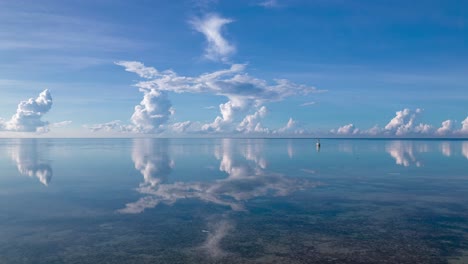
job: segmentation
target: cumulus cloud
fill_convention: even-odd
[[[385,133],[393,134],[398,136],[405,135],[411,132],[418,132],[421,126],[415,127],[415,120],[417,116],[423,111],[418,108],[414,111],[407,108],[404,109],[396,112],[396,116],[384,127]],[[422,123],[422,127],[426,127],[423,125]]]
[[[236,51],[235,46],[229,43],[223,36],[221,31],[225,25],[233,22],[233,20],[221,17],[216,14],[209,14],[202,18],[197,18],[190,21],[194,29],[203,34],[207,41],[207,46],[205,52],[205,57],[210,60],[226,62],[230,56]]]
[[[266,116],[267,112],[267,108],[263,105],[260,109],[253,114],[249,115],[247,115],[237,127],[237,131],[244,133],[260,132],[262,133],[264,132],[268,132],[268,129],[263,127],[262,126],[260,122],[261,119]]]
[[[274,134],[305,134],[306,132],[306,130],[302,128],[301,127],[298,123],[297,121],[292,118],[289,118],[289,119],[285,126],[273,131]]]
[[[135,106],[135,110],[131,118],[131,122],[132,122],[136,131],[141,132],[147,133],[154,132],[161,132],[164,124],[168,121],[170,117],[174,112],[172,105],[168,98],[167,92],[163,91],[158,91],[155,89],[148,89],[150,90],[140,89],[144,94],[143,100],[140,103],[140,105]]]
[[[462,128],[459,130],[459,134],[460,133],[464,135],[468,135],[468,116],[460,123],[462,124]]]
[[[172,130],[173,131],[177,133],[183,133],[187,131],[190,127],[191,125],[192,127],[193,122],[189,121],[185,121],[183,122],[179,122],[172,124],[169,126]]]
[[[163,131],[168,128],[174,127],[174,131],[179,130],[185,131],[187,127],[194,128],[184,123],[183,127],[172,126],[169,122],[170,118],[174,114],[174,110],[168,97],[168,93],[207,93],[226,97],[228,101],[219,105],[220,113],[212,122],[200,125],[200,132],[237,132],[248,133],[268,130],[260,125],[259,121],[266,113],[265,103],[280,101],[290,96],[324,92],[311,86],[296,84],[286,79],[275,79],[273,85],[264,80],[253,77],[245,72],[246,64],[232,64],[229,68],[199,75],[194,77],[180,76],[173,71],[159,71],[152,67],[147,67],[138,62],[119,61],[115,64],[125,67],[126,71],[134,72],[146,80],[134,84],[145,95],[140,104],[135,107],[135,111],[131,119],[132,123],[132,130],[136,132],[147,132],[151,133]]]
[[[420,117],[423,111],[420,109],[413,110],[407,108],[396,112],[394,117],[382,128],[377,125],[367,130],[363,130],[356,128],[353,124],[349,124],[336,129],[330,130],[330,133],[338,135],[344,135],[353,136],[357,135],[366,136],[441,136],[462,136],[468,134],[468,118],[461,122],[462,127],[458,129],[456,127],[456,123],[452,120],[447,120],[443,121],[441,127],[435,128],[429,124],[419,123],[417,121]]]
[[[51,167],[46,160],[41,157],[46,151],[42,145],[38,144],[37,139],[19,139],[12,146],[10,153],[11,159],[16,163],[19,173],[30,177],[34,177],[38,179],[43,185],[47,186],[50,182],[53,176],[53,172]]]
[[[20,102],[17,108],[16,113],[12,116],[10,120],[0,120],[0,128],[7,131],[28,132],[44,132],[48,131],[48,127],[49,123],[46,121],[42,121],[42,116],[46,114],[50,110],[52,106],[52,97],[49,90],[45,90],[41,92],[37,98],[31,98],[25,101]]]
[[[336,131],[336,134],[343,135],[355,135],[359,133],[360,132],[358,128],[354,128],[356,127],[352,124],[348,124],[338,128]]]
[[[442,122],[442,126],[436,130],[436,134],[441,135],[447,135],[451,133],[453,129],[454,125],[454,122],[451,120],[446,120]]]

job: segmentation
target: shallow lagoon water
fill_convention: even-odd
[[[315,140],[307,139],[0,139],[0,263],[468,263],[468,140],[322,140],[321,150],[316,149]]]

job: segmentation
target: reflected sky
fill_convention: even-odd
[[[133,139],[0,139],[0,235],[0,263],[145,263],[288,263],[323,263],[333,259],[332,263],[375,263],[383,259],[405,263],[442,263],[466,260],[468,228],[468,141],[457,140],[321,140],[321,149],[317,152],[315,139],[160,139],[141,138]]]
[[[35,178],[37,178],[43,185],[47,186],[50,182],[52,178],[53,174],[52,168],[49,164],[49,161],[46,159],[48,150],[48,146],[43,144],[39,144],[37,139],[16,139],[11,143],[9,153],[11,158],[16,164],[18,170],[20,174]]]
[[[462,145],[462,155],[466,157],[468,160],[468,142],[463,142]]]
[[[418,151],[415,146],[413,142],[407,141],[394,141],[386,144],[386,150],[395,160],[396,164],[401,165],[407,167],[411,165],[419,167],[423,164],[416,158],[416,152]],[[424,147],[420,149],[425,149]]]
[[[117,210],[121,213],[140,213],[149,208],[155,208],[159,203],[172,204],[181,199],[197,199],[219,205],[227,206],[236,211],[245,210],[243,202],[256,197],[268,195],[279,196],[286,196],[292,192],[313,187],[317,185],[308,180],[291,178],[284,175],[267,170],[267,160],[263,157],[264,151],[262,141],[255,140],[254,142],[248,141],[244,144],[238,145],[237,140],[229,139],[223,139],[213,148],[213,155],[219,162],[219,171],[225,173],[225,178],[207,182],[203,182],[194,180],[185,182],[179,181],[168,183],[167,180],[176,163],[169,157],[168,140],[134,139],[133,143],[132,158],[135,164],[135,168],[140,171],[144,180],[136,190],[144,196],[137,201],[126,204],[125,208]]]

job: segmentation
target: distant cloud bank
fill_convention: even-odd
[[[351,123],[330,131],[330,134],[342,136],[374,136],[407,137],[411,136],[442,137],[459,137],[468,136],[468,116],[461,122],[461,126],[457,126],[456,122],[452,120],[447,120],[443,121],[440,127],[434,127],[431,125],[417,122],[417,120],[423,111],[418,108],[414,110],[406,108],[396,112],[394,117],[382,128],[377,125],[367,130],[363,130],[355,127],[355,125]]]

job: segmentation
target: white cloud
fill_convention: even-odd
[[[307,102],[300,105],[301,106],[309,106],[314,105],[317,103],[313,101],[311,102]]]
[[[67,120],[67,121],[56,122],[51,124],[52,127],[58,128],[65,127],[73,123],[72,122],[72,121]]]
[[[468,116],[461,122],[462,126],[462,127],[458,132],[464,135],[468,135]]]
[[[12,116],[10,120],[5,121],[0,119],[0,127],[2,130],[24,132],[44,132],[48,131],[48,127],[49,123],[41,120],[42,116],[50,110],[52,106],[52,98],[49,90],[42,91],[36,99],[32,98],[25,101],[20,102],[17,108],[16,114]]]
[[[257,5],[267,8],[275,8],[280,6],[277,0],[266,0],[261,2]]]
[[[135,61],[119,61],[114,63],[117,65],[122,66],[124,67],[126,71],[135,73],[139,75],[140,77],[145,78],[153,78],[159,76],[159,73],[155,68],[151,67],[145,67],[143,63]]]
[[[140,103],[140,105],[135,106],[135,110],[131,118],[131,122],[132,122],[134,126],[134,130],[145,133],[160,132],[163,130],[163,126],[169,119],[173,112],[172,106],[165,91],[158,91],[155,89],[146,90],[141,88],[144,94],[143,100]]]
[[[446,136],[464,136],[468,135],[468,117],[462,121],[461,122],[461,128],[457,129],[455,128],[456,124],[455,121],[451,120],[447,120],[443,122],[441,127],[437,129],[436,133],[437,135]]]
[[[436,129],[432,125],[421,123],[416,123],[423,110],[419,109],[413,110],[407,108],[396,112],[395,116],[382,128],[377,125],[367,130],[360,130],[353,125],[349,124],[338,129],[333,129],[330,131],[332,134],[345,135],[381,136],[450,136],[463,135],[463,127],[460,129],[455,129],[455,123],[451,120],[447,120],[443,122],[441,127]],[[466,121],[466,131],[468,131],[468,121]],[[461,125],[464,125],[463,121]]]
[[[439,135],[446,135],[451,134],[454,126],[454,122],[451,120],[446,120],[442,122],[442,126],[436,130],[436,134]]]
[[[195,77],[178,76],[174,71],[159,71],[154,68],[145,66],[138,62],[119,61],[115,64],[125,67],[126,71],[134,72],[141,77],[146,79],[135,84],[144,95],[142,102],[135,107],[135,112],[131,118],[134,132],[160,132],[171,126],[169,121],[174,112],[168,97],[168,92],[181,93],[207,93],[226,97],[228,101],[219,105],[220,115],[215,118],[213,122],[200,125],[201,132],[237,132],[268,131],[256,122],[254,128],[250,127],[253,121],[257,122],[263,114],[255,112],[263,107],[265,103],[279,101],[294,95],[324,92],[323,90],[318,90],[314,87],[296,84],[284,79],[275,79],[273,85],[264,80],[253,77],[245,73],[246,64],[232,64],[230,68],[200,75]],[[190,126],[191,130],[196,126]]]
[[[221,17],[216,14],[209,14],[202,18],[197,18],[191,21],[193,28],[198,31],[204,35],[207,41],[207,46],[205,52],[205,57],[211,60],[217,61],[221,61],[226,62],[230,56],[234,53],[236,49],[234,45],[230,44],[222,35],[222,30],[225,25],[233,22],[233,20]]]
[[[129,132],[133,130],[133,128],[122,124],[122,121],[118,120],[114,120],[106,123],[101,124],[97,124],[89,126],[86,125],[83,127],[87,128],[93,132],[104,131],[110,132],[111,131],[125,132]]]
[[[359,133],[359,129],[357,128],[352,124],[348,124],[348,125],[343,126],[337,129],[336,133],[340,135],[355,135]]]
[[[268,129],[263,127],[262,126],[260,122],[262,118],[266,116],[267,112],[267,108],[263,105],[260,109],[253,114],[249,115],[246,116],[238,126],[236,130],[242,133],[246,133],[259,132],[259,133],[268,132]]]
[[[303,134],[307,132],[299,126],[298,122],[293,119],[294,118],[289,118],[289,119],[285,126],[282,127],[272,132],[275,134]]]
[[[396,116],[384,127],[385,132],[389,134],[399,136],[406,135],[412,132],[416,132],[420,131],[420,127],[416,130],[414,129],[415,121],[416,117],[423,111],[418,108],[414,111],[407,108],[404,109],[396,112]],[[424,127],[424,124],[421,125]]]
[[[184,121],[186,122],[181,122],[175,123],[171,125],[170,126],[171,130],[177,133],[182,133],[186,132],[193,123],[190,121]]]

